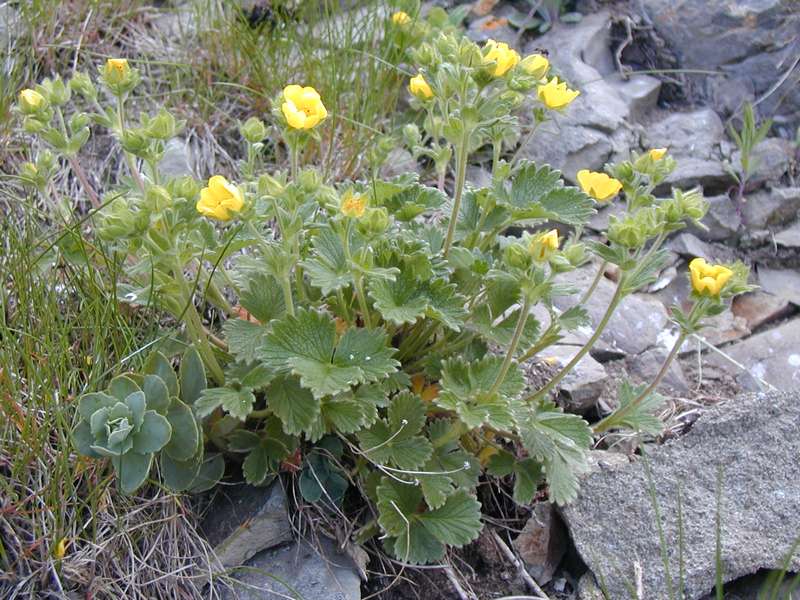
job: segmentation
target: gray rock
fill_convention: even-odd
[[[709,209],[702,221],[708,230],[693,226],[688,230],[701,239],[707,241],[721,241],[729,239],[736,235],[741,225],[741,217],[734,203],[727,194],[705,197],[709,204]]]
[[[390,179],[396,176],[411,172],[414,173],[420,173],[421,170],[419,165],[410,152],[404,148],[398,147],[391,150],[388,154],[386,162],[382,165],[380,172],[382,178]]]
[[[608,375],[604,367],[588,354],[582,358],[562,381],[558,387],[562,401],[568,411],[573,412],[584,413],[591,409],[603,391]],[[555,345],[546,349],[542,355],[547,361],[556,364],[562,368],[575,356],[582,346],[566,345]]]
[[[625,80],[620,74],[613,74],[606,79],[619,93],[628,106],[628,110],[633,119],[638,120],[656,106],[661,88],[661,80],[648,75],[634,75]]]
[[[751,331],[745,319],[736,315],[729,309],[727,309],[720,314],[710,318],[704,319],[705,327],[697,334],[709,344],[713,346],[718,346],[735,341],[750,335]],[[686,341],[681,350],[681,354],[688,354],[697,350],[696,344],[691,339]]]
[[[631,146],[635,144],[635,135],[628,125],[634,107],[642,108],[648,101],[646,92],[638,87],[643,81],[621,83],[618,79],[605,77],[616,72],[610,50],[610,14],[605,10],[585,17],[577,24],[571,25],[559,23],[543,36],[539,37],[525,50],[528,54],[544,49],[549,51],[554,72],[582,93],[563,113],[539,128],[531,143],[520,151],[520,156],[560,169],[570,181],[574,181],[576,172],[584,168],[598,170],[611,159],[627,155]]]
[[[733,179],[720,160],[688,157],[678,157],[676,169],[665,179],[665,183],[657,188],[658,193],[669,191],[670,187],[685,189],[696,186],[717,191],[725,190],[733,184]]]
[[[667,358],[668,350],[662,347],[649,349],[641,354],[627,360],[627,372],[640,383],[649,383],[653,381]],[[668,371],[659,387],[660,390],[669,389],[682,393],[689,390],[689,386],[682,368],[678,361],[674,360],[669,367]]]
[[[650,493],[656,497],[672,585],[677,585],[680,555],[683,561],[686,598],[695,599],[711,591],[715,583],[716,517],[718,508],[716,498],[718,470],[722,468],[720,541],[724,581],[732,580],[763,568],[780,568],[800,529],[800,442],[796,434],[800,421],[800,399],[795,392],[740,397],[704,412],[688,434],[665,445],[648,449],[647,472],[642,461],[591,472],[583,481],[577,501],[560,509],[580,556],[598,580],[602,580],[610,598],[630,598],[629,585],[636,581],[635,570],[641,571],[642,598],[662,599],[674,596],[668,590],[656,515]],[[800,555],[789,563],[790,570],[800,569]],[[680,525],[683,530],[682,549],[678,545]]]
[[[774,238],[776,243],[782,246],[794,248],[800,247],[800,222],[796,222],[786,229],[774,235]]]
[[[193,175],[193,161],[190,148],[186,141],[180,138],[172,138],[166,143],[164,155],[159,163],[159,171],[163,178],[173,178]]]
[[[519,535],[513,543],[531,576],[540,585],[545,585],[551,581],[554,573],[565,553],[568,545],[566,530],[552,503],[541,503],[534,504],[532,514]]]
[[[790,313],[792,309],[788,300],[761,290],[734,297],[731,308],[733,314],[745,320],[749,329],[754,330],[763,325],[784,317]]]
[[[800,272],[795,269],[775,269],[761,266],[758,270],[758,282],[763,290],[773,295],[784,299],[796,305],[800,305]]]
[[[753,149],[750,161],[751,174],[748,179],[748,186],[757,186],[764,183],[776,184],[790,168],[794,151],[790,141],[779,138],[766,138]],[[737,173],[741,171],[741,152],[737,150],[733,153],[731,161],[732,166]]]
[[[578,600],[608,600],[602,590],[597,584],[591,572],[585,572],[578,581],[577,596]]]
[[[668,319],[664,306],[658,299],[642,294],[633,294],[626,297],[619,305],[598,343],[592,351],[592,356],[599,360],[640,353],[656,345]],[[597,266],[591,265],[557,277],[557,281],[573,285],[581,290],[575,295],[556,297],[554,304],[563,311],[574,305],[580,298],[584,290],[588,288],[597,271]],[[595,291],[585,306],[592,321],[592,329],[599,323],[614,294],[616,285],[605,277],[600,280]]]
[[[491,39],[500,42],[504,42],[512,46],[516,41],[517,35],[508,23],[508,19],[503,17],[497,17],[493,15],[487,15],[471,22],[466,33],[468,38],[477,43],[483,43]]]
[[[492,173],[488,170],[479,166],[469,166],[467,169],[467,181],[473,186],[477,188],[490,187],[492,186]]]
[[[722,108],[733,110],[740,108],[742,102],[762,95],[776,85],[789,68],[797,54],[795,43],[800,24],[796,0],[685,0],[678,5],[662,0],[641,0],[643,9],[659,35],[678,56],[681,67],[724,71],[725,77],[701,75],[689,76],[688,80],[703,93],[713,98],[729,99],[729,103],[723,102]],[[773,114],[777,108],[780,114],[797,116],[800,94],[794,77],[789,77],[759,107],[767,114]]]
[[[719,159],[719,145],[724,137],[724,126],[719,116],[712,109],[704,108],[689,112],[669,114],[666,118],[647,127],[643,135],[643,141],[646,147],[653,148],[667,147],[672,155],[678,159],[679,166],[682,157],[691,157],[697,159]]]
[[[691,233],[683,232],[670,239],[667,245],[669,249],[678,254],[688,258],[701,257],[714,262],[727,262],[734,259],[734,254],[729,248],[716,244],[708,243],[701,240]]]
[[[234,572],[232,576],[238,583],[233,583],[233,589],[221,591],[221,599],[226,600],[271,600],[277,598],[301,598],[305,600],[357,600],[361,598],[359,577],[351,559],[338,552],[334,544],[327,540],[320,540],[321,552],[305,542],[294,542],[290,545],[263,551],[245,563],[246,569]]]
[[[224,568],[239,566],[258,552],[290,540],[292,536],[291,528],[286,511],[285,496],[280,482],[276,481],[267,487],[259,488],[243,484],[222,487],[218,490],[207,512],[201,527]]]
[[[761,190],[747,195],[742,208],[743,223],[750,229],[762,229],[766,227],[774,227],[781,224],[794,221],[800,214],[800,187],[790,187],[788,188],[774,188],[767,190]]]
[[[800,337],[800,320],[796,319],[753,336],[725,348],[725,353],[733,359],[747,368],[747,373],[723,357],[713,353],[708,356],[708,363],[734,376],[748,389],[756,389],[758,380],[763,380],[781,390],[790,390],[800,387],[800,348],[796,342]]]

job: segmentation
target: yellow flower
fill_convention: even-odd
[[[113,85],[122,83],[130,76],[130,67],[126,58],[111,58],[106,61],[104,71],[104,75],[106,82]]]
[[[502,76],[517,64],[520,60],[519,54],[514,50],[509,47],[507,43],[499,42],[489,39],[484,47],[485,53],[483,59],[484,65],[492,62],[496,63],[491,71],[493,76],[498,77]]]
[[[348,217],[359,219],[365,214],[367,201],[363,196],[354,194],[352,192],[348,191],[343,198],[341,204],[341,213]]]
[[[540,54],[533,54],[524,58],[520,63],[520,67],[525,73],[538,79],[543,79],[546,75],[550,66],[549,60],[544,56]]]
[[[708,296],[715,297],[719,295],[721,290],[733,275],[733,271],[722,265],[713,265],[709,264],[702,258],[695,258],[689,264],[692,286],[695,292],[702,296]]]
[[[392,22],[396,25],[402,26],[407,24],[411,22],[411,18],[405,11],[399,11],[394,13],[391,17]]]
[[[312,87],[306,87],[292,84],[285,87],[283,91],[284,101],[281,108],[288,124],[291,128],[308,130],[314,127],[327,117],[327,111],[321,100],[319,93]]]
[[[554,77],[545,84],[539,85],[537,89],[539,100],[546,106],[551,109],[561,109],[569,105],[581,92],[569,89],[565,82],[560,82]]]
[[[657,161],[661,159],[665,156],[667,152],[667,148],[658,148],[649,150],[648,155],[653,161]]]
[[[24,114],[31,114],[35,113],[46,105],[46,100],[42,94],[32,89],[28,88],[20,91],[18,98],[20,108]]]
[[[547,232],[543,232],[536,235],[531,239],[529,246],[529,251],[535,261],[541,262],[546,261],[550,256],[554,252],[559,249],[559,240],[557,230],[553,229]]]
[[[578,181],[584,192],[593,198],[598,201],[606,201],[612,198],[618,194],[622,187],[622,183],[616,179],[612,178],[605,173],[595,172],[584,169],[577,172],[577,177]]]
[[[411,94],[421,99],[429,99],[433,96],[433,92],[429,85],[422,75],[423,74],[418,74],[410,79],[408,87]]]
[[[198,212],[205,216],[223,221],[229,221],[233,215],[241,210],[244,204],[242,193],[237,186],[229,183],[224,176],[217,175],[210,178],[208,182],[208,187],[201,189],[200,198],[196,205]]]

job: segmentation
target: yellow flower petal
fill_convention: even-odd
[[[205,216],[223,221],[229,221],[234,214],[240,211],[244,205],[244,199],[241,191],[236,185],[232,184],[223,176],[216,175],[210,178],[207,187],[201,189],[200,198],[196,204],[196,208],[199,213]]]
[[[507,43],[496,41],[489,39],[484,47],[485,52],[483,60],[486,64],[494,62],[495,64],[491,72],[493,76],[500,77],[506,73],[520,61],[520,56],[515,50],[510,48]]]
[[[616,179],[612,178],[605,173],[595,172],[584,169],[577,172],[577,180],[583,191],[597,201],[606,201],[617,195],[622,188],[622,183]]]
[[[423,74],[418,74],[410,79],[408,88],[411,94],[421,99],[428,99],[433,96],[433,92],[429,85],[422,75]]]
[[[314,127],[327,117],[327,111],[318,92],[312,87],[304,87],[294,84],[285,86],[283,93],[284,101],[281,107],[282,112],[289,126],[295,129],[310,129]]]
[[[658,148],[652,149],[647,153],[652,160],[656,161],[661,159],[665,156],[667,152],[667,148]]]
[[[733,275],[733,271],[723,265],[716,265],[708,264],[703,258],[694,258],[689,265],[690,275],[692,286],[695,292],[702,296],[718,296],[725,285]]]
[[[402,11],[397,11],[392,15],[391,19],[394,24],[399,25],[405,25],[411,22],[411,18],[406,12]]]
[[[554,77],[545,84],[539,85],[537,89],[537,94],[540,101],[546,106],[551,109],[558,110],[564,108],[572,102],[581,92],[569,89],[565,82],[560,82]]]

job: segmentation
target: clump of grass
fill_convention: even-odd
[[[136,350],[157,333],[144,315],[125,315],[93,269],[70,266],[60,259],[60,246],[80,255],[80,246],[70,248],[71,231],[45,232],[29,217],[18,222],[13,211],[3,212],[10,215],[0,230],[0,425],[0,598],[62,597],[72,591],[92,592],[97,597],[146,598],[167,597],[178,588],[191,597],[199,597],[213,565],[207,546],[195,530],[193,515],[181,498],[150,487],[141,498],[126,498],[118,495],[105,464],[77,457],[70,440],[74,414],[74,397],[104,378],[121,363],[131,365],[140,359]],[[21,201],[19,195],[0,199],[0,204]]]

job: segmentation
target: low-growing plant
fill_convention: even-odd
[[[299,491],[310,502],[341,504],[350,482],[375,509],[375,518],[361,517],[358,542],[380,535],[388,552],[404,562],[423,563],[442,560],[447,546],[463,546],[479,536],[482,513],[474,491],[481,476],[513,478],[513,498],[524,505],[545,485],[550,499],[562,505],[575,497],[594,431],[582,417],[562,411],[548,395],[597,341],[622,299],[654,281],[669,257],[661,246],[669,233],[703,218],[707,205],[698,191],[676,191],[664,199],[653,192],[676,165],[665,149],[654,149],[608,168],[608,174],[581,170],[577,187],[566,185],[559,171],[527,161],[505,162],[502,152],[520,126],[517,113],[528,105],[538,123],[567,108],[579,94],[553,75],[545,56],[522,57],[503,43],[489,42],[482,48],[453,32],[442,31],[411,54],[419,69],[409,84],[413,105],[423,116],[421,125],[405,128],[419,153],[430,151],[439,172],[440,187],[429,187],[411,172],[389,180],[328,182],[314,165],[302,165],[303,149],[319,143],[329,113],[315,88],[291,84],[274,98],[272,116],[292,159],[289,172],[264,173],[256,159],[267,129],[257,118],[241,125],[248,157],[236,177],[211,176],[205,187],[188,177],[163,180],[158,167],[165,144],[182,126],[166,110],[129,122],[125,106],[140,77],[125,60],[110,60],[100,69],[101,90],[87,75],[77,75],[67,84],[53,79],[21,93],[19,107],[27,131],[38,134],[56,156],[73,160],[90,131],[89,123],[110,128],[125,152],[129,177],[104,195],[95,219],[96,234],[113,246],[128,278],[116,285],[120,302],[158,306],[182,324],[191,350],[181,359],[180,386],[167,359],[156,353],[143,374],[115,378],[107,391],[82,397],[75,439],[81,452],[111,456],[123,490],[134,491],[148,476],[153,454],[159,453],[162,481],[174,489],[205,487],[222,473],[222,454],[237,457],[246,481],[263,485],[281,471],[298,472]],[[618,267],[615,295],[586,345],[540,389],[531,389],[520,366],[589,320],[584,305],[610,263]],[[694,304],[688,312],[671,309],[681,333],[671,354],[733,295],[748,289],[743,265],[708,265],[700,258],[691,265]],[[621,386],[619,409],[594,426],[597,432],[624,427],[657,431],[655,388],[663,373],[648,387]],[[625,214],[611,218],[605,241],[583,242],[583,228],[599,205],[624,193]],[[568,275],[594,255],[602,260],[595,282],[569,310],[558,311],[554,299],[577,294]],[[465,184],[469,156],[488,144],[493,150],[493,183],[480,188]],[[84,97],[88,112],[61,118],[71,90]],[[386,27],[414,27],[414,16],[390,16]],[[224,323],[206,322],[197,301],[206,301]],[[445,194],[444,175],[453,156],[455,176],[452,195]],[[35,187],[42,154],[23,169]],[[542,323],[531,311],[542,305],[549,319]]]

